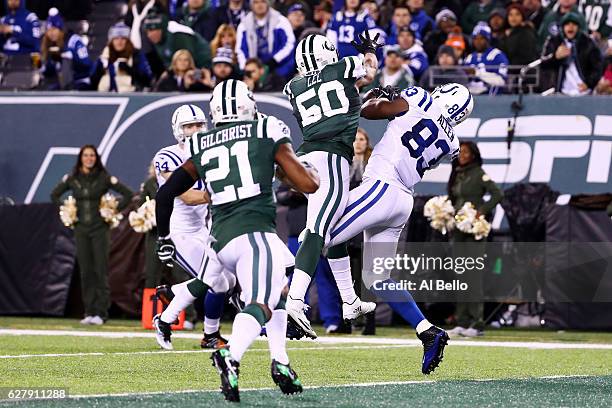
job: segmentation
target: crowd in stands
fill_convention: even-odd
[[[229,78],[243,79],[253,91],[279,91],[296,72],[294,58],[296,43],[307,35],[317,33],[327,35],[336,45],[340,57],[359,54],[351,44],[364,29],[376,34],[385,45],[379,52],[380,68],[373,85],[406,87],[416,84],[432,90],[438,84],[453,81],[466,84],[474,94],[496,94],[516,91],[516,78],[521,67],[541,58],[540,73],[532,91],[552,90],[569,95],[612,94],[612,8],[607,0],[323,0],[317,1],[275,0],[129,0],[108,30],[105,47],[96,50],[64,23],[68,19],[84,19],[97,5],[88,0],[1,0],[0,51],[4,60],[15,55],[29,55],[38,75],[35,88],[47,90],[71,89],[116,92],[150,91],[165,92],[208,92],[219,82]]]

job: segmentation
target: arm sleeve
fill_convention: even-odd
[[[266,136],[274,140],[274,147],[273,154],[275,155],[278,148],[281,144],[287,143],[291,144],[291,133],[289,128],[284,122],[273,116],[269,116],[263,120],[266,127]]]
[[[122,197],[118,204],[118,210],[120,211],[124,209],[129,205],[134,193],[127,186],[122,183],[114,176],[110,176],[109,180],[111,189],[121,194]]]
[[[104,74],[104,67],[103,63],[101,59],[98,59],[95,64],[92,65],[92,68],[90,76],[91,86],[93,90],[97,90],[98,88],[99,83],[101,79]]]
[[[481,175],[485,190],[491,195],[490,200],[482,204],[478,210],[481,213],[485,215],[489,214],[502,199],[504,195],[495,182],[483,171]]]
[[[246,35],[245,28],[244,24],[239,24],[237,29],[235,50],[238,62],[240,69],[244,69],[246,62],[248,58],[248,48]]]
[[[157,193],[155,209],[156,213],[156,220],[159,236],[164,237],[168,236],[170,232],[170,219],[173,209],[174,199],[189,190],[193,185],[195,180],[191,177],[187,171],[181,167],[174,172],[164,185],[160,187]]]
[[[356,80],[361,78],[365,76],[366,72],[362,59],[356,56],[351,56],[343,58],[344,65],[345,63],[344,70],[344,78],[350,79],[351,78]]]
[[[144,54],[141,50],[137,50],[135,56],[136,66],[136,70],[134,74],[137,83],[142,87],[147,87],[151,85],[153,74],[149,64]]]
[[[412,86],[402,91],[400,95],[408,104],[410,109],[419,109],[422,111],[427,112],[433,103],[432,97],[422,88],[416,86]]]
[[[68,191],[70,188],[67,182],[70,176],[66,175],[65,175],[59,183],[55,186],[50,195],[51,200],[56,206],[60,206],[61,205],[60,198],[64,192]]]
[[[274,37],[280,40],[284,40],[284,45],[275,53],[273,57],[276,62],[279,63],[294,53],[296,40],[291,26],[289,22],[285,17],[280,20],[279,28],[280,32],[276,35]]]

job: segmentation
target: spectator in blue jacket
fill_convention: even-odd
[[[340,58],[358,55],[358,51],[350,43],[357,39],[358,35],[367,30],[375,28],[375,22],[369,14],[367,10],[360,10],[360,0],[346,0],[343,9],[334,13],[328,25],[326,36],[336,45]]]
[[[435,29],[435,23],[432,17],[431,17],[423,10],[424,4],[424,0],[408,0],[408,4],[410,11],[412,19],[410,24],[410,28],[414,33],[417,39],[422,41],[427,33]]]
[[[267,0],[251,0],[251,11],[240,23],[237,30],[236,52],[240,69],[244,69],[247,60],[256,57],[282,77],[289,78],[293,72],[295,67],[294,60],[295,38],[292,27],[288,19],[269,6]]]
[[[479,23],[474,28],[472,35],[472,44],[474,51],[466,57],[463,65],[473,67],[473,77],[469,84],[470,91],[475,94],[481,94],[487,92],[490,94],[496,94],[503,90],[507,77],[507,66],[509,63],[507,56],[500,50],[490,46],[491,36],[491,28],[485,23]]]
[[[150,67],[144,54],[138,49],[134,47],[130,40],[130,28],[121,21],[109,28],[108,35],[108,44],[103,50],[94,67],[91,77],[92,87],[98,91],[113,92],[129,92],[138,91],[150,86],[153,75]]]
[[[404,27],[399,30],[398,39],[398,45],[404,62],[412,72],[414,78],[418,81],[423,74],[428,69],[429,64],[427,56],[422,46],[416,39],[415,33],[409,27]]]
[[[90,86],[90,73],[93,64],[89,57],[88,51],[80,36],[72,32],[65,33],[63,19],[56,7],[49,9],[45,33],[41,43],[42,79],[41,88],[49,90],[70,89],[87,90]],[[62,68],[64,64],[70,64],[71,77],[66,77],[67,70]]]
[[[21,0],[7,0],[8,14],[0,19],[0,48],[2,52],[8,55],[24,54],[36,52],[40,51],[40,40],[41,36],[40,23],[36,14],[29,11],[21,6]]]
[[[399,33],[399,29],[403,27],[408,27],[412,21],[410,12],[408,7],[401,4],[394,8],[391,22],[388,29],[388,33],[386,45],[392,45],[397,44],[397,37]]]

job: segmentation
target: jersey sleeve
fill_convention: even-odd
[[[154,157],[153,164],[154,164],[156,175],[159,177],[161,174],[175,171],[179,167],[183,164],[182,163],[179,156],[167,149],[161,149]]]
[[[344,64],[344,70],[343,77],[346,79],[359,79],[366,75],[366,72],[361,59],[356,56],[351,56],[345,57],[342,60]]]
[[[262,121],[262,125],[265,130],[264,133],[266,138],[271,138],[274,142],[274,154],[279,146],[286,143],[291,143],[291,136],[289,127],[285,123],[279,119],[273,116],[269,116]]]
[[[415,109],[427,112],[433,104],[433,98],[429,94],[429,93],[420,87],[414,86],[404,89],[400,94],[403,99],[408,103],[410,109]]]

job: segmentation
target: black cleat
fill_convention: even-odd
[[[166,350],[172,350],[173,348],[171,340],[172,331],[171,329],[171,325],[161,320],[160,313],[154,316],[152,323],[156,331],[156,340],[160,347]]]
[[[220,349],[226,346],[228,342],[228,340],[222,337],[219,331],[215,331],[217,332],[209,334],[205,334],[201,342],[201,348],[206,349]]]
[[[290,394],[301,393],[303,389],[302,385],[295,371],[291,368],[289,364],[286,365],[272,359],[271,368],[271,375],[273,380],[279,387],[284,394]]]
[[[291,319],[287,319],[287,324],[286,337],[291,340],[299,340],[305,337],[306,337],[306,333]]]
[[[225,347],[213,352],[211,356],[212,364],[217,370],[221,379],[221,391],[227,401],[236,402],[240,402],[240,398],[238,385],[239,367],[240,363],[232,359],[229,348]]]
[[[156,295],[158,298],[162,303],[164,307],[164,308],[168,306],[174,297],[174,293],[173,293],[170,285],[161,285],[156,287]]]
[[[433,326],[416,336],[423,342],[424,351],[422,363],[422,374],[431,374],[441,362],[443,358],[444,349],[448,342],[449,338],[448,334],[443,330],[435,326]]]

